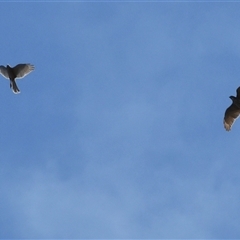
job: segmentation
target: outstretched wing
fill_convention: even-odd
[[[234,122],[238,117],[240,114],[240,109],[236,106],[233,104],[231,106],[226,109],[223,124],[224,122],[224,126],[227,131],[230,131],[232,126]]]
[[[9,79],[9,77],[8,73],[7,68],[1,65],[0,68],[0,74],[6,78]]]
[[[16,75],[16,78],[22,78],[28,74],[32,71],[34,70],[34,66],[30,64],[19,64],[17,65],[13,68],[13,69]]]
[[[238,87],[236,91],[236,97],[240,99],[240,87]]]

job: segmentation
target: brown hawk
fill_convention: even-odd
[[[6,78],[10,80],[10,86],[15,94],[20,93],[20,91],[17,86],[15,79],[20,78],[22,78],[28,74],[32,71],[34,70],[34,66],[30,64],[19,64],[14,67],[13,68],[8,65],[5,67],[1,65],[0,68],[0,74]]]
[[[226,109],[224,119],[223,121],[225,129],[228,131],[230,131],[232,126],[234,122],[238,117],[240,114],[240,87],[238,87],[236,91],[236,97],[232,96],[228,97],[232,100],[232,104]]]

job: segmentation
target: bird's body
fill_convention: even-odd
[[[6,78],[10,80],[10,86],[15,94],[20,93],[20,91],[18,88],[15,80],[19,78],[22,78],[28,74],[32,71],[34,70],[34,66],[30,64],[19,64],[14,67],[13,68],[8,65],[5,67],[1,65],[0,68],[0,74]]]
[[[228,131],[230,131],[233,124],[235,120],[239,117],[240,113],[240,87],[237,87],[239,88],[235,91],[237,92],[236,97],[232,96],[230,96],[231,101],[232,99],[232,104],[226,109],[223,122],[224,124],[225,129]]]

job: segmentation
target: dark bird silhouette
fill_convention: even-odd
[[[15,94],[20,93],[20,91],[18,88],[15,80],[19,78],[22,78],[28,74],[32,71],[34,70],[34,66],[30,64],[19,64],[14,67],[13,68],[8,65],[5,67],[1,65],[0,68],[0,74],[6,78],[10,80],[10,86]]]
[[[240,113],[240,87],[238,87],[236,91],[236,97],[232,96],[228,97],[232,100],[232,104],[226,109],[224,117],[224,121],[223,121],[225,129],[228,131],[230,131],[233,124],[235,120],[239,117]]]

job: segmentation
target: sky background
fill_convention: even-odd
[[[229,133],[223,127],[224,110],[232,103],[228,96],[235,94],[240,81],[240,2],[113,2],[102,2],[1,2],[0,64],[14,66],[19,63],[30,63],[35,65],[35,70],[17,83],[21,93],[17,95],[13,94],[6,79],[0,76],[0,133],[0,238],[216,238],[240,238],[240,120],[236,122]]]

